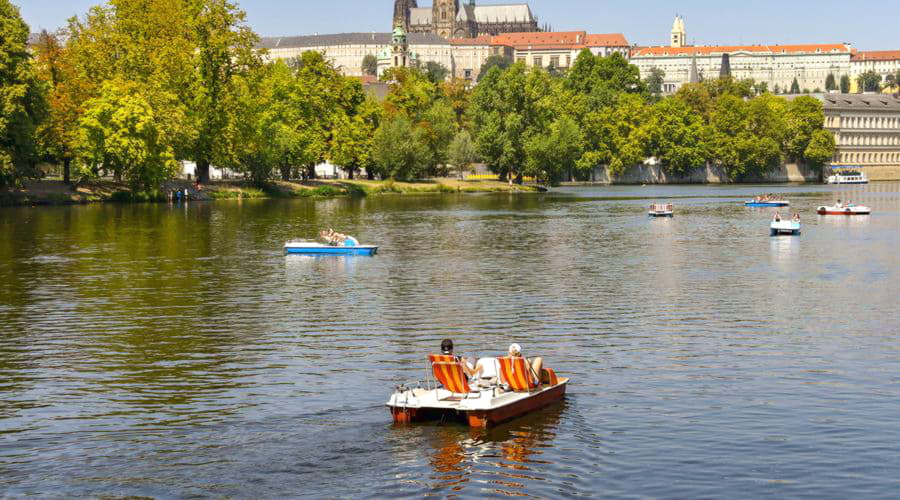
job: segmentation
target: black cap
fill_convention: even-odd
[[[454,348],[452,340],[448,339],[446,339],[442,341],[441,345],[441,349],[442,353],[447,354],[448,354],[452,352]]]

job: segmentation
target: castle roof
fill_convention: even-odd
[[[891,50],[887,51],[861,51],[854,53],[850,60],[854,61],[889,61],[900,60],[900,50]]]
[[[529,49],[578,49],[592,47],[629,47],[628,43],[623,34],[588,34],[584,31],[571,31],[569,32],[537,32],[501,34],[492,38],[492,44],[513,46],[520,50]]]
[[[457,21],[466,21],[473,20],[478,23],[488,24],[497,23],[532,23],[536,20],[528,4],[521,3],[519,4],[484,5],[471,6],[467,5],[462,5],[457,15]],[[432,25],[432,7],[410,8],[410,25]]]
[[[739,46],[708,46],[670,47],[666,46],[658,47],[647,47],[634,51],[633,57],[685,56],[698,56],[721,55],[727,53],[741,53],[768,54],[776,55],[781,54],[850,53],[850,48],[843,44],[807,44],[805,45],[761,45]]]
[[[343,33],[337,34],[310,35],[283,37],[263,37],[256,48],[274,49],[283,48],[295,48],[344,45],[390,45],[392,41],[392,33]],[[409,45],[449,45],[448,41],[441,37],[430,33],[409,33],[407,36]]]
[[[882,94],[824,94],[814,96],[823,101],[825,109],[846,110],[866,110],[864,111],[879,110],[900,111],[900,97]]]

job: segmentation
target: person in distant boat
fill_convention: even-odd
[[[774,221],[777,222],[781,222],[781,217],[780,213],[776,211],[775,215],[774,216]]]
[[[799,213],[795,213],[792,218],[793,222],[795,222],[799,223],[801,219],[800,215]]]
[[[479,375],[483,369],[482,367],[474,368],[472,366],[467,359],[460,356],[456,356],[454,353],[454,345],[452,339],[444,339],[441,344],[441,354],[448,356],[453,356],[456,362],[458,362],[462,367],[465,374],[469,377],[475,377]]]
[[[842,208],[842,200],[840,199],[838,199],[836,205],[837,208]]]
[[[543,361],[541,357],[537,357],[530,359],[525,358],[525,363],[531,374],[534,381],[539,384],[541,381],[541,371],[543,368]],[[523,357],[522,353],[522,349],[520,345],[516,343],[510,345],[508,352],[511,358],[516,358]]]
[[[341,233],[335,232],[331,227],[327,230],[320,232],[320,237],[328,244],[332,246],[359,246],[359,242],[356,238]]]

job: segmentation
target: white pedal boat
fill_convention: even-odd
[[[436,380],[432,384],[426,381],[427,387],[408,388],[400,385],[385,405],[389,408],[394,424],[405,424],[417,422],[455,420],[476,428],[488,428],[547,406],[564,397],[569,379],[556,377],[552,370],[546,370],[546,383],[539,384],[529,383],[516,375],[515,366],[519,366],[520,375],[525,364],[517,365],[514,358],[496,358],[502,365],[499,378],[492,383],[483,381],[470,385],[458,362],[441,362],[441,356],[432,356],[432,370]],[[503,375],[512,371],[512,375]]]
[[[816,212],[820,215],[840,215],[844,216],[865,215],[871,215],[871,208],[852,204],[847,206],[832,206],[828,207],[824,206],[818,208]]]
[[[674,217],[674,208],[673,204],[651,204],[648,212],[648,216],[653,217]]]
[[[801,225],[800,221],[786,220],[780,221],[773,221],[770,225],[771,236],[786,235],[799,235],[801,232]]]
[[[314,255],[348,255],[371,256],[377,254],[378,246],[359,245],[353,246],[335,246],[327,245],[315,242],[301,241],[291,241],[284,244],[284,254]]]

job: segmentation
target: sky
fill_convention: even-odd
[[[876,8],[834,0],[764,0],[733,2],[718,0],[634,0],[627,2],[616,0],[529,0],[532,9],[541,24],[549,22],[556,31],[583,30],[593,33],[623,33],[632,45],[667,45],[674,16],[680,13],[685,19],[689,42],[696,45],[737,44],[849,43],[861,50],[900,50],[900,31],[897,14],[890,2]],[[272,36],[353,32],[390,31],[394,0],[237,0],[247,13],[249,23],[261,36]],[[11,0],[20,7],[25,21],[36,31],[63,26],[69,17],[84,14],[90,6],[98,4],[102,0]],[[517,0],[477,0],[485,4],[512,3]],[[430,0],[419,0],[419,5],[430,5]]]

